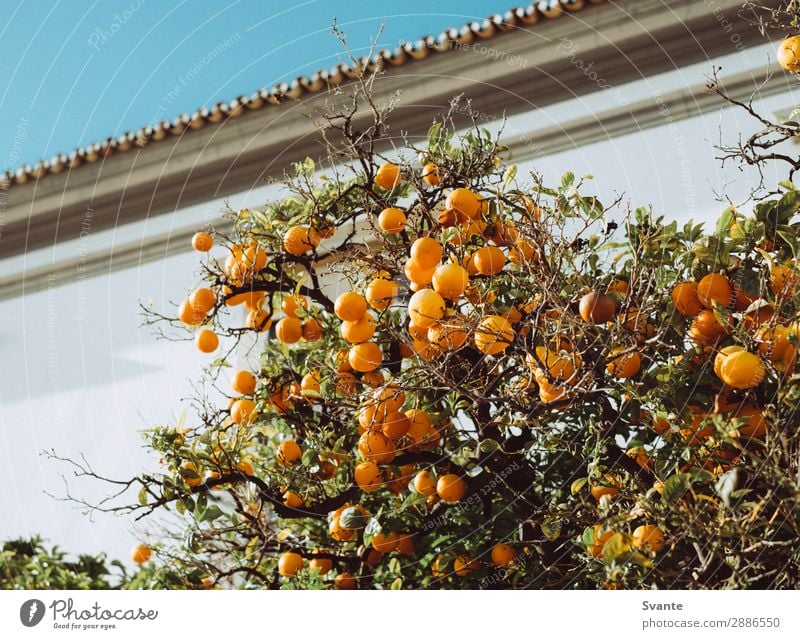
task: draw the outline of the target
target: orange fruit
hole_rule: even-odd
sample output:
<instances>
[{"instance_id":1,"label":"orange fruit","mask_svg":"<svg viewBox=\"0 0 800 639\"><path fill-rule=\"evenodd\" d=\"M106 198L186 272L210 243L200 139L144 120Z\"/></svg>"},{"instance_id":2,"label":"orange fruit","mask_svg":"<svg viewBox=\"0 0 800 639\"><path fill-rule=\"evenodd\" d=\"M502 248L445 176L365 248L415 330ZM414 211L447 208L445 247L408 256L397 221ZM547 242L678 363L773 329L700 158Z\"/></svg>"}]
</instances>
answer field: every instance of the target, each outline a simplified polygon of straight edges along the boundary
<instances>
[{"instance_id":1,"label":"orange fruit","mask_svg":"<svg viewBox=\"0 0 800 639\"><path fill-rule=\"evenodd\" d=\"M285 440L279 445L278 450L277 457L280 462L285 465L292 465L301 459L302 455L302 448L293 440Z\"/></svg>"},{"instance_id":2,"label":"orange fruit","mask_svg":"<svg viewBox=\"0 0 800 639\"><path fill-rule=\"evenodd\" d=\"M415 545L413 535L409 534L402 534L399 538L397 545L396 551L401 555L410 556L416 553Z\"/></svg>"},{"instance_id":3,"label":"orange fruit","mask_svg":"<svg viewBox=\"0 0 800 639\"><path fill-rule=\"evenodd\" d=\"M379 489L383 482L380 469L374 461L366 461L358 463L354 470L354 479L359 488L365 492L373 492Z\"/></svg>"},{"instance_id":4,"label":"orange fruit","mask_svg":"<svg viewBox=\"0 0 800 639\"><path fill-rule=\"evenodd\" d=\"M209 233L200 231L194 234L191 241L194 250L201 252L208 252L213 246L213 238Z\"/></svg>"},{"instance_id":5,"label":"orange fruit","mask_svg":"<svg viewBox=\"0 0 800 639\"><path fill-rule=\"evenodd\" d=\"M370 282L365 291L365 297L368 304L374 309L380 311L384 310L390 306L393 300L399 293L399 286L392 280L377 278Z\"/></svg>"},{"instance_id":6,"label":"orange fruit","mask_svg":"<svg viewBox=\"0 0 800 639\"><path fill-rule=\"evenodd\" d=\"M282 494L284 506L285 505L290 508L297 509L301 508L304 504L302 498L296 493L292 491L287 491Z\"/></svg>"},{"instance_id":7,"label":"orange fruit","mask_svg":"<svg viewBox=\"0 0 800 639\"><path fill-rule=\"evenodd\" d=\"M181 465L179 472L180 475L188 487L197 487L202 481L202 476L193 462L187 462Z\"/></svg>"},{"instance_id":8,"label":"orange fruit","mask_svg":"<svg viewBox=\"0 0 800 639\"><path fill-rule=\"evenodd\" d=\"M727 277L720 274L713 273L703 277L699 282L697 286L697 296L702 305L709 309L713 307L712 301L716 301L724 307L728 307L732 301L733 291L731 284Z\"/></svg>"},{"instance_id":9,"label":"orange fruit","mask_svg":"<svg viewBox=\"0 0 800 639\"><path fill-rule=\"evenodd\" d=\"M378 224L381 230L389 234L399 234L405 227L407 220L405 213L400 208L391 207L382 210L378 217Z\"/></svg>"},{"instance_id":10,"label":"orange fruit","mask_svg":"<svg viewBox=\"0 0 800 639\"><path fill-rule=\"evenodd\" d=\"M424 165L421 175L423 180L427 185L432 186L437 186L441 180L438 171L438 167L433 163L429 162Z\"/></svg>"},{"instance_id":11,"label":"orange fruit","mask_svg":"<svg viewBox=\"0 0 800 639\"><path fill-rule=\"evenodd\" d=\"M414 490L419 494L423 496L428 497L436 493L436 482L433 473L427 470L422 470L414 477L413 484Z\"/></svg>"},{"instance_id":12,"label":"orange fruit","mask_svg":"<svg viewBox=\"0 0 800 639\"><path fill-rule=\"evenodd\" d=\"M774 295L781 298L785 296L792 296L798 280L798 271L793 267L782 265L775 265L770 272L770 288Z\"/></svg>"},{"instance_id":13,"label":"orange fruit","mask_svg":"<svg viewBox=\"0 0 800 639\"><path fill-rule=\"evenodd\" d=\"M352 574L347 572L343 572L336 575L334 579L334 585L335 589L342 590L348 590L356 588L356 579Z\"/></svg>"},{"instance_id":14,"label":"orange fruit","mask_svg":"<svg viewBox=\"0 0 800 639\"><path fill-rule=\"evenodd\" d=\"M452 263L437 266L432 276L432 283L434 290L440 294L444 298L456 300L461 296L469 281L469 277L467 271L462 266Z\"/></svg>"},{"instance_id":15,"label":"orange fruit","mask_svg":"<svg viewBox=\"0 0 800 639\"><path fill-rule=\"evenodd\" d=\"M779 45L777 51L777 60L780 66L785 70L792 72L800 71L800 36L795 35L785 38Z\"/></svg>"},{"instance_id":16,"label":"orange fruit","mask_svg":"<svg viewBox=\"0 0 800 639\"><path fill-rule=\"evenodd\" d=\"M411 321L415 326L426 328L430 326L443 317L445 310L445 302L442 296L432 289L421 289L414 294L410 299L408 305L408 313Z\"/></svg>"},{"instance_id":17,"label":"orange fruit","mask_svg":"<svg viewBox=\"0 0 800 639\"><path fill-rule=\"evenodd\" d=\"M606 542L613 537L615 533L612 529L602 533L600 531L602 527L599 523L594 526L593 543L587 549L590 554L595 557L601 557L603 552L603 548Z\"/></svg>"},{"instance_id":18,"label":"orange fruit","mask_svg":"<svg viewBox=\"0 0 800 639\"><path fill-rule=\"evenodd\" d=\"M584 321L594 324L602 324L612 320L616 312L617 305L613 297L602 293L594 292L590 292L581 298L579 304L579 313Z\"/></svg>"},{"instance_id":19,"label":"orange fruit","mask_svg":"<svg viewBox=\"0 0 800 639\"><path fill-rule=\"evenodd\" d=\"M364 317L367 311L367 301L359 294L353 291L348 291L339 295L335 301L334 307L334 311L337 317L343 321L357 321Z\"/></svg>"},{"instance_id":20,"label":"orange fruit","mask_svg":"<svg viewBox=\"0 0 800 639\"><path fill-rule=\"evenodd\" d=\"M760 408L750 403L743 403L735 407L729 418L733 419L742 420L744 423L734 430L729 433L729 436L739 436L763 439L766 435L769 424Z\"/></svg>"},{"instance_id":21,"label":"orange fruit","mask_svg":"<svg viewBox=\"0 0 800 639\"><path fill-rule=\"evenodd\" d=\"M141 565L147 562L151 558L152 554L152 549L148 545L144 544L139 544L134 547L132 554L132 560L136 563Z\"/></svg>"},{"instance_id":22,"label":"orange fruit","mask_svg":"<svg viewBox=\"0 0 800 639\"><path fill-rule=\"evenodd\" d=\"M303 376L300 383L301 391L308 391L314 393L320 393L321 387L318 371L314 370L315 371L310 371Z\"/></svg>"},{"instance_id":23,"label":"orange fruit","mask_svg":"<svg viewBox=\"0 0 800 639\"><path fill-rule=\"evenodd\" d=\"M239 425L245 425L250 422L252 416L254 416L256 405L254 401L246 398L242 398L234 401L231 405L230 411L232 421Z\"/></svg>"},{"instance_id":24,"label":"orange fruit","mask_svg":"<svg viewBox=\"0 0 800 639\"><path fill-rule=\"evenodd\" d=\"M283 246L285 251L290 254L296 256L300 256L311 250L315 249L320 244L320 238L318 232L313 228L306 226L292 226L286 232L283 239Z\"/></svg>"},{"instance_id":25,"label":"orange fruit","mask_svg":"<svg viewBox=\"0 0 800 639\"><path fill-rule=\"evenodd\" d=\"M641 357L638 351L631 351L613 358L608 363L606 367L608 373L619 379L626 379L634 376L639 372L641 365ZM616 347L611 350L612 355L627 349L624 347Z\"/></svg>"},{"instance_id":26,"label":"orange fruit","mask_svg":"<svg viewBox=\"0 0 800 639\"><path fill-rule=\"evenodd\" d=\"M466 491L466 485L463 479L457 475L450 473L442 476L437 480L436 491L439 497L445 502L454 503L460 501L463 497Z\"/></svg>"},{"instance_id":27,"label":"orange fruit","mask_svg":"<svg viewBox=\"0 0 800 639\"><path fill-rule=\"evenodd\" d=\"M441 244L435 239L431 237L421 237L414 241L410 249L410 259L415 262L423 269L430 269L436 266L442 260L443 250Z\"/></svg>"},{"instance_id":28,"label":"orange fruit","mask_svg":"<svg viewBox=\"0 0 800 639\"><path fill-rule=\"evenodd\" d=\"M195 337L195 343L198 349L199 350L204 353L212 353L218 348L219 344L218 336L211 329L203 328L198 331Z\"/></svg>"},{"instance_id":29,"label":"orange fruit","mask_svg":"<svg viewBox=\"0 0 800 639\"><path fill-rule=\"evenodd\" d=\"M453 564L453 569L456 575L461 577L465 577L480 567L478 562L467 555L462 554L455 558Z\"/></svg>"},{"instance_id":30,"label":"orange fruit","mask_svg":"<svg viewBox=\"0 0 800 639\"><path fill-rule=\"evenodd\" d=\"M415 443L419 443L429 432L432 426L432 421L426 411L419 409L413 408L404 412L410 421L410 428L407 434Z\"/></svg>"},{"instance_id":31,"label":"orange fruit","mask_svg":"<svg viewBox=\"0 0 800 639\"><path fill-rule=\"evenodd\" d=\"M206 313L194 308L188 299L182 302L178 311L178 319L183 323L190 326L195 326L204 322Z\"/></svg>"},{"instance_id":32,"label":"orange fruit","mask_svg":"<svg viewBox=\"0 0 800 639\"><path fill-rule=\"evenodd\" d=\"M372 547L379 552L384 553L389 553L395 551L397 548L400 537L398 533L394 532L386 534L380 532L373 535L371 543Z\"/></svg>"},{"instance_id":33,"label":"orange fruit","mask_svg":"<svg viewBox=\"0 0 800 639\"><path fill-rule=\"evenodd\" d=\"M595 500L599 501L604 496L608 495L613 498L617 496L621 493L618 488L614 486L598 484L593 484L590 489L590 493Z\"/></svg>"},{"instance_id":34,"label":"orange fruit","mask_svg":"<svg viewBox=\"0 0 800 639\"><path fill-rule=\"evenodd\" d=\"M261 332L267 331L272 325L272 316L268 311L260 310L251 310L248 314L246 321L247 326L252 329Z\"/></svg>"},{"instance_id":35,"label":"orange fruit","mask_svg":"<svg viewBox=\"0 0 800 639\"><path fill-rule=\"evenodd\" d=\"M358 446L359 452L364 458L377 464L387 464L394 460L396 453L395 444L385 435L379 431L366 431L360 436Z\"/></svg>"},{"instance_id":36,"label":"orange fruit","mask_svg":"<svg viewBox=\"0 0 800 639\"><path fill-rule=\"evenodd\" d=\"M483 318L475 329L474 340L476 348L481 352L488 355L494 355L499 353L506 349L515 338L515 333L508 320L502 316L496 315L490 315Z\"/></svg>"},{"instance_id":37,"label":"orange fruit","mask_svg":"<svg viewBox=\"0 0 800 639\"><path fill-rule=\"evenodd\" d=\"M499 567L507 567L514 563L518 555L517 551L510 545L505 543L498 543L491 549L491 559L494 564Z\"/></svg>"},{"instance_id":38,"label":"orange fruit","mask_svg":"<svg viewBox=\"0 0 800 639\"><path fill-rule=\"evenodd\" d=\"M254 375L248 371L242 370L238 370L234 375L232 379L231 385L234 391L243 395L252 395L255 390L257 381Z\"/></svg>"},{"instance_id":39,"label":"orange fruit","mask_svg":"<svg viewBox=\"0 0 800 639\"><path fill-rule=\"evenodd\" d=\"M316 318L307 318L302 324L302 338L309 342L314 342L320 339L322 335L322 327Z\"/></svg>"},{"instance_id":40,"label":"orange fruit","mask_svg":"<svg viewBox=\"0 0 800 639\"><path fill-rule=\"evenodd\" d=\"M473 258L475 267L478 273L484 275L494 275L501 271L507 261L504 253L500 248L493 246L484 246L475 251Z\"/></svg>"},{"instance_id":41,"label":"orange fruit","mask_svg":"<svg viewBox=\"0 0 800 639\"><path fill-rule=\"evenodd\" d=\"M698 284L695 282L683 282L676 285L672 290L672 298L676 308L682 315L692 317L697 315L703 310L703 306L698 296L697 292Z\"/></svg>"},{"instance_id":42,"label":"orange fruit","mask_svg":"<svg viewBox=\"0 0 800 639\"><path fill-rule=\"evenodd\" d=\"M371 339L375 332L377 324L375 319L368 311L363 317L355 321L343 321L340 328L341 337L347 342L351 344L363 343Z\"/></svg>"},{"instance_id":43,"label":"orange fruit","mask_svg":"<svg viewBox=\"0 0 800 639\"><path fill-rule=\"evenodd\" d=\"M715 357L713 364L714 373L719 377L721 376L721 368L722 364L727 357L729 355L733 353L743 351L743 347L736 345L731 345L721 349Z\"/></svg>"},{"instance_id":44,"label":"orange fruit","mask_svg":"<svg viewBox=\"0 0 800 639\"><path fill-rule=\"evenodd\" d=\"M268 258L266 252L260 247L254 244L245 249L242 255L243 264L252 272L258 272L264 269L267 263Z\"/></svg>"},{"instance_id":45,"label":"orange fruit","mask_svg":"<svg viewBox=\"0 0 800 639\"><path fill-rule=\"evenodd\" d=\"M394 411L387 414L382 423L382 431L389 439L394 440L400 439L406 435L410 428L410 421L404 413Z\"/></svg>"},{"instance_id":46,"label":"orange fruit","mask_svg":"<svg viewBox=\"0 0 800 639\"><path fill-rule=\"evenodd\" d=\"M313 558L309 563L309 569L311 572L316 571L318 576L322 576L326 574L331 570L333 565L331 559L323 558Z\"/></svg>"},{"instance_id":47,"label":"orange fruit","mask_svg":"<svg viewBox=\"0 0 800 639\"><path fill-rule=\"evenodd\" d=\"M665 539L664 535L660 529L656 526L651 524L646 524L636 528L633 533L633 546L640 550L646 550L657 554L663 547Z\"/></svg>"},{"instance_id":48,"label":"orange fruit","mask_svg":"<svg viewBox=\"0 0 800 639\"><path fill-rule=\"evenodd\" d=\"M216 297L213 291L207 288L201 287L194 290L189 297L189 302L194 309L206 315L216 304Z\"/></svg>"},{"instance_id":49,"label":"orange fruit","mask_svg":"<svg viewBox=\"0 0 800 639\"><path fill-rule=\"evenodd\" d=\"M406 261L404 268L404 273L411 283L410 288L415 291L431 283L433 274L435 272L436 266L429 268L423 268L414 260L410 259Z\"/></svg>"},{"instance_id":50,"label":"orange fruit","mask_svg":"<svg viewBox=\"0 0 800 639\"><path fill-rule=\"evenodd\" d=\"M509 252L508 259L513 263L519 265L533 260L538 257L538 253L532 243L526 240L519 240L515 242L514 246Z\"/></svg>"},{"instance_id":51,"label":"orange fruit","mask_svg":"<svg viewBox=\"0 0 800 639\"><path fill-rule=\"evenodd\" d=\"M308 302L305 296L292 294L288 295L285 295L281 303L281 308L287 317L298 318L297 310L301 308L306 310L308 307Z\"/></svg>"},{"instance_id":52,"label":"orange fruit","mask_svg":"<svg viewBox=\"0 0 800 639\"><path fill-rule=\"evenodd\" d=\"M393 189L400 184L400 171L398 166L391 163L384 163L377 170L374 180L377 185L382 188L388 190Z\"/></svg>"},{"instance_id":53,"label":"orange fruit","mask_svg":"<svg viewBox=\"0 0 800 639\"><path fill-rule=\"evenodd\" d=\"M760 358L754 354L743 350L727 354L719 367L719 377L724 383L733 388L740 389L747 389L757 387L765 376L765 367Z\"/></svg>"},{"instance_id":54,"label":"orange fruit","mask_svg":"<svg viewBox=\"0 0 800 639\"><path fill-rule=\"evenodd\" d=\"M711 310L705 309L698 314L693 320L689 330L689 337L698 344L709 345L713 344L723 337L727 334L726 328L719 323Z\"/></svg>"},{"instance_id":55,"label":"orange fruit","mask_svg":"<svg viewBox=\"0 0 800 639\"><path fill-rule=\"evenodd\" d=\"M348 361L353 370L363 373L372 371L380 367L382 363L383 355L379 346L375 342L368 341L360 344L353 345L348 352Z\"/></svg>"},{"instance_id":56,"label":"orange fruit","mask_svg":"<svg viewBox=\"0 0 800 639\"><path fill-rule=\"evenodd\" d=\"M456 188L448 196L446 200L446 209L451 209L456 211L467 218L475 218L479 216L481 209L481 202L477 194L470 190L465 188Z\"/></svg>"},{"instance_id":57,"label":"orange fruit","mask_svg":"<svg viewBox=\"0 0 800 639\"><path fill-rule=\"evenodd\" d=\"M466 342L468 337L463 320L453 317L441 320L427 329L426 337L430 344L442 350L450 351L460 349Z\"/></svg>"},{"instance_id":58,"label":"orange fruit","mask_svg":"<svg viewBox=\"0 0 800 639\"><path fill-rule=\"evenodd\" d=\"M294 317L284 317L276 323L275 330L276 338L283 343L288 344L292 344L298 342L302 336L302 322L298 319Z\"/></svg>"},{"instance_id":59,"label":"orange fruit","mask_svg":"<svg viewBox=\"0 0 800 639\"><path fill-rule=\"evenodd\" d=\"M285 552L280 557L278 563L278 570L280 575L286 577L292 577L303 568L304 562L302 555L292 552Z\"/></svg>"}]
</instances>

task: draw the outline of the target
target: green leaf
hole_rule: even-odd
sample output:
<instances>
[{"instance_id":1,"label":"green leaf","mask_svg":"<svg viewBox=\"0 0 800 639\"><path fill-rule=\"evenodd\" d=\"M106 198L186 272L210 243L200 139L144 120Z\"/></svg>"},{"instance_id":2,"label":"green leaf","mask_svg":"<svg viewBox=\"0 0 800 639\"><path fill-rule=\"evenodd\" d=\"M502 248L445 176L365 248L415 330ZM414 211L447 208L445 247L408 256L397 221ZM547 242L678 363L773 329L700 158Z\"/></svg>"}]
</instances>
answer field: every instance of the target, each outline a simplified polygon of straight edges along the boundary
<instances>
[{"instance_id":1,"label":"green leaf","mask_svg":"<svg viewBox=\"0 0 800 639\"><path fill-rule=\"evenodd\" d=\"M689 488L691 482L691 478L688 474L682 473L671 475L663 484L662 495L662 499L665 504L671 504L678 500Z\"/></svg>"},{"instance_id":2,"label":"green leaf","mask_svg":"<svg viewBox=\"0 0 800 639\"><path fill-rule=\"evenodd\" d=\"M403 582L402 578L399 577L394 580L393 581L390 586L390 590L398 590L402 589Z\"/></svg>"},{"instance_id":3,"label":"green leaf","mask_svg":"<svg viewBox=\"0 0 800 639\"><path fill-rule=\"evenodd\" d=\"M542 532L548 540L555 541L560 536L561 528L561 519L550 519L542 522L540 525Z\"/></svg>"},{"instance_id":4,"label":"green leaf","mask_svg":"<svg viewBox=\"0 0 800 639\"><path fill-rule=\"evenodd\" d=\"M727 235L734 218L734 211L733 207L727 207L717 220L716 230L716 234L721 240Z\"/></svg>"},{"instance_id":5,"label":"green leaf","mask_svg":"<svg viewBox=\"0 0 800 639\"><path fill-rule=\"evenodd\" d=\"M574 176L573 172L567 171L562 175L561 182L562 189L566 190L571 187L574 183Z\"/></svg>"},{"instance_id":6,"label":"green leaf","mask_svg":"<svg viewBox=\"0 0 800 639\"><path fill-rule=\"evenodd\" d=\"M632 552L632 536L625 533L616 533L603 545L603 561L608 564L623 563L628 560Z\"/></svg>"},{"instance_id":7,"label":"green leaf","mask_svg":"<svg viewBox=\"0 0 800 639\"><path fill-rule=\"evenodd\" d=\"M138 493L138 503L142 506L146 506L148 502L148 496L146 486L142 486Z\"/></svg>"},{"instance_id":8,"label":"green leaf","mask_svg":"<svg viewBox=\"0 0 800 639\"><path fill-rule=\"evenodd\" d=\"M573 481L570 488L571 494L575 495L581 491L588 482L588 477L583 477Z\"/></svg>"}]
</instances>

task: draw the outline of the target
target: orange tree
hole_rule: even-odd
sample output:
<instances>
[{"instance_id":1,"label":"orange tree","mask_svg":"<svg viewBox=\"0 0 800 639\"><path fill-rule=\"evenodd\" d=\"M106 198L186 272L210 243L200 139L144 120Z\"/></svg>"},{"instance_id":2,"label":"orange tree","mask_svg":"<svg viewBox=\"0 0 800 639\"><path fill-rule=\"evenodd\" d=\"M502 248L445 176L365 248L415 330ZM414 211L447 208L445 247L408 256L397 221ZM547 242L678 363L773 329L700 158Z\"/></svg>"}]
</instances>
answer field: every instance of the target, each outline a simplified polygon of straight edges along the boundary
<instances>
[{"instance_id":1,"label":"orange tree","mask_svg":"<svg viewBox=\"0 0 800 639\"><path fill-rule=\"evenodd\" d=\"M700 224L668 222L645 208L626 213L587 194L588 178L565 174L558 185L545 185L535 174L522 179L495 137L475 128L457 137L448 118L434 124L425 142L388 159L377 152L391 108L374 104L364 75L348 105L334 107L323 118L326 158L296 165L281 200L232 214L232 230L200 231L192 241L202 264L197 286L171 315L148 309L147 318L193 340L210 359L192 415L178 424L153 428L146 440L160 460L160 470L119 484L139 491L137 503L108 508L142 517L169 510L179 517L154 545L154 556L138 547L136 559L146 565L139 585L182 587L393 588L731 588L800 586L798 483L800 449L795 410L800 397L796 353L800 324L795 259L800 191L789 181L746 211L728 208L708 231Z\"/></svg>"}]
</instances>

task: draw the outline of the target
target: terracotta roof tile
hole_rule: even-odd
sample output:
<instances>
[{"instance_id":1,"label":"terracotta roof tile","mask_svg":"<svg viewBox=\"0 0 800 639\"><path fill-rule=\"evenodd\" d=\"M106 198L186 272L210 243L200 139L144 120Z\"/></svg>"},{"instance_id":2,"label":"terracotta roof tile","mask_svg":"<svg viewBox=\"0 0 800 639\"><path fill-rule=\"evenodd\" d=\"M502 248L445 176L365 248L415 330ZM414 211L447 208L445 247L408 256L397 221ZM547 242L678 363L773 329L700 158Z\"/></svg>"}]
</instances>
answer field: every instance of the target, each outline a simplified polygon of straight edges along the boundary
<instances>
[{"instance_id":1,"label":"terracotta roof tile","mask_svg":"<svg viewBox=\"0 0 800 639\"><path fill-rule=\"evenodd\" d=\"M356 77L356 70L343 63L329 70L320 70L308 76L300 77L290 82L261 89L249 96L241 96L228 103L221 102L209 108L203 108L191 114L182 114L173 119L126 133L117 138L112 138L77 149L66 155L60 154L50 159L0 174L0 182L5 188L96 162L111 155L150 145L173 135L177 135L253 111L280 104L288 99L297 99L308 93L316 93L341 84ZM379 64L399 66L428 58L431 54L447 52L461 45L494 37L499 34L534 25L542 19L556 19L566 12L578 11L591 4L600 4L606 0L541 0L532 4L511 9L502 14L492 15L479 22L470 22L459 28L448 29L437 37L426 36L412 43L407 41L393 50L382 50L372 58L362 58L359 63L372 71Z\"/></svg>"}]
</instances>

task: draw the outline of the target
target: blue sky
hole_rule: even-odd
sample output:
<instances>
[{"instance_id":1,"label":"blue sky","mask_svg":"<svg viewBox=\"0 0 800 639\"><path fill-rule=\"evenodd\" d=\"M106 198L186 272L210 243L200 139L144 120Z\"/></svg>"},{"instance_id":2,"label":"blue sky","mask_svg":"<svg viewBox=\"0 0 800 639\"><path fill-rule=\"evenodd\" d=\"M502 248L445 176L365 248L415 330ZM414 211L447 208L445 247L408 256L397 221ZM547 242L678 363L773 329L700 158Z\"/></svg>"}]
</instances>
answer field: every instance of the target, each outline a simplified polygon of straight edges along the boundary
<instances>
[{"instance_id":1,"label":"blue sky","mask_svg":"<svg viewBox=\"0 0 800 639\"><path fill-rule=\"evenodd\" d=\"M13 168L160 120L223 100L336 64L342 50L329 30L335 16L355 52L365 53L383 22L385 26L379 43L386 46L440 31L508 8L508 4L490 0L437 0L365 3L342 0L308 0L291 3L273 0L3 0L4 20L0 37L0 169Z\"/></svg>"}]
</instances>

